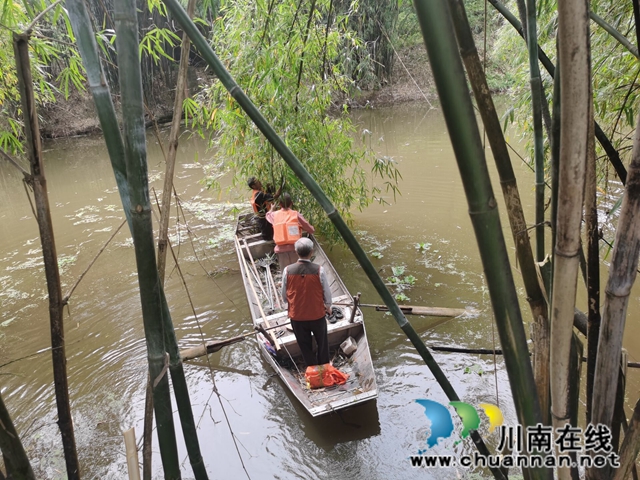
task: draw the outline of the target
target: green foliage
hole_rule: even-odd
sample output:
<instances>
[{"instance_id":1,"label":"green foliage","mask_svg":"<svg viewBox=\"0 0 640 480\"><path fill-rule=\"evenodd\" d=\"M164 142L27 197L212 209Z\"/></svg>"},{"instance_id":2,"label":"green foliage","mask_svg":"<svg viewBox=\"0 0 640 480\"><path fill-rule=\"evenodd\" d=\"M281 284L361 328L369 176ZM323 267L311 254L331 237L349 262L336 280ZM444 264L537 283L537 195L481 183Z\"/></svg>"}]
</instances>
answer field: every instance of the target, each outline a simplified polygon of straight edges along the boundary
<instances>
[{"instance_id":1,"label":"green foliage","mask_svg":"<svg viewBox=\"0 0 640 480\"><path fill-rule=\"evenodd\" d=\"M171 61L175 61L166 51L166 47L174 47L181 43L181 38L177 36L174 32L166 28L153 27L144 36L141 41L139 47L141 57L145 54L149 55L156 63L163 57Z\"/></svg>"},{"instance_id":2,"label":"green foliage","mask_svg":"<svg viewBox=\"0 0 640 480\"><path fill-rule=\"evenodd\" d=\"M388 284L394 288L396 292L394 295L397 301L406 301L410 300L404 292L414 286L417 280L413 275L407 275L403 277L406 271L406 266L391 266L392 276L386 278Z\"/></svg>"},{"instance_id":3,"label":"green foliage","mask_svg":"<svg viewBox=\"0 0 640 480\"><path fill-rule=\"evenodd\" d=\"M68 95L69 84L80 87L84 79L80 62L76 50L69 44L73 39L66 14L61 6L57 6L46 14L33 29L30 42L32 73L35 99L38 104L55 102L55 94L61 86L64 94ZM40 12L46 9L51 2L39 0L33 2L18 2L6 1L0 2L0 73L0 147L12 154L22 151L21 111L12 39L13 33L22 33Z\"/></svg>"},{"instance_id":4,"label":"green foliage","mask_svg":"<svg viewBox=\"0 0 640 480\"><path fill-rule=\"evenodd\" d=\"M395 192L399 175L392 159L376 159L370 152L356 146L354 127L345 114L329 114L337 95L347 95L351 80L343 71L344 64L341 47L346 42L357 43L344 18L329 16L330 0L320 0L308 5L291 0L276 2L255 2L241 0L222 7L221 16L215 25L213 42L220 57L235 79L321 186L339 211L348 221L352 210L366 208L381 192L381 188ZM276 188L285 179L285 191L291 192L295 207L328 239L339 238L322 209L220 83L216 83L202 93L195 104L189 104L188 109L193 115L189 124L203 135L206 130L220 132L213 141L217 147L216 163L209 167L208 187L218 187L217 179L223 171L233 171L235 184L245 185L247 176L255 176ZM377 176L382 179L382 187L369 186Z\"/></svg>"},{"instance_id":5,"label":"green foliage","mask_svg":"<svg viewBox=\"0 0 640 480\"><path fill-rule=\"evenodd\" d=\"M481 366L477 364L473 364L475 365L465 367L464 372L464 374L470 374L475 373L480 376L482 376L484 372Z\"/></svg>"},{"instance_id":6,"label":"green foliage","mask_svg":"<svg viewBox=\"0 0 640 480\"><path fill-rule=\"evenodd\" d=\"M638 75L640 71L637 59L599 26L591 22L591 48L594 103L596 120L621 154L624 160L630 158L632 137L628 134L633 130L638 110ZM531 151L532 130L529 73L526 44L511 25L505 22L499 32L495 46L494 59L505 66L512 82L512 100L503 119L505 128L515 122L527 140L527 145ZM618 2L611 0L596 0L591 2L591 9L619 31L624 33L635 43L632 2ZM555 2L543 1L538 3L538 43L555 65L556 61L557 7ZM541 66L541 73L547 98L551 109L553 80ZM601 179L606 178L609 167L603 151L597 142L598 155L602 160L598 171ZM517 8L514 1L508 1L506 5L517 16Z\"/></svg>"}]
</instances>

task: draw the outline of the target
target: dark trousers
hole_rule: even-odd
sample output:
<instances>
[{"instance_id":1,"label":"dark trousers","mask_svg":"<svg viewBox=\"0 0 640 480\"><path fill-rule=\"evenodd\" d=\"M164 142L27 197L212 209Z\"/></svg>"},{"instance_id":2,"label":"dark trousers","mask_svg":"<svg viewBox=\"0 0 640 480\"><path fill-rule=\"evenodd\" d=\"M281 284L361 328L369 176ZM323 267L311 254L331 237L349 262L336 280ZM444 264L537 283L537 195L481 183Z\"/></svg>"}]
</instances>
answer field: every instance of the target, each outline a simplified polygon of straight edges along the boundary
<instances>
[{"instance_id":1,"label":"dark trousers","mask_svg":"<svg viewBox=\"0 0 640 480\"><path fill-rule=\"evenodd\" d=\"M307 366L321 365L329 362L329 344L328 340L326 319L324 317L320 319L309 321L300 321L292 320L291 323L293 330L305 362ZM316 340L317 348L317 356L313 352L312 333Z\"/></svg>"},{"instance_id":2,"label":"dark trousers","mask_svg":"<svg viewBox=\"0 0 640 480\"><path fill-rule=\"evenodd\" d=\"M273 230L273 225L267 221L265 217L257 217L257 222L261 232L263 240L269 241L273 240L274 231Z\"/></svg>"}]
</instances>

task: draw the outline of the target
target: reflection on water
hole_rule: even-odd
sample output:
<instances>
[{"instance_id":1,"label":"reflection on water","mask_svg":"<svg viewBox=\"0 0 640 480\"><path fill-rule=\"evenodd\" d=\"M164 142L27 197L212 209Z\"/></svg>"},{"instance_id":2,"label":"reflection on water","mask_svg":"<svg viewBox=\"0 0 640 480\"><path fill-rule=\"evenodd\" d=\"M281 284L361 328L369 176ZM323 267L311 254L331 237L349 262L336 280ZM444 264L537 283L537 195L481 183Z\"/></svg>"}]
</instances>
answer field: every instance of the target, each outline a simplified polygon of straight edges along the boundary
<instances>
[{"instance_id":1,"label":"reflection on water","mask_svg":"<svg viewBox=\"0 0 640 480\"><path fill-rule=\"evenodd\" d=\"M391 479L464 477L469 472L450 470L427 471L411 469L407 458L424 447L429 424L415 398L448 401L421 359L390 315L368 309L364 313L380 394L378 400L331 416L313 419L302 410L262 360L251 338L185 366L204 459L213 478L346 478ZM384 278L391 277L396 266L415 278L415 285L403 291L411 305L477 308L478 315L446 320L413 317L409 319L426 344L486 348L499 344L493 330L489 299L459 176L441 115L436 111L416 105L353 114L371 149L396 160L403 176L402 193L392 205L374 205L355 215L355 232ZM121 431L134 426L141 435L146 375L146 355L132 245L125 228L115 237L74 293L65 319L70 390L78 447L84 478L125 478L126 466ZM0 162L0 366L0 390L12 414L40 478L63 478L64 465L57 427L49 347L48 312L38 232L18 174ZM214 198L199 182L203 175L201 165L193 161L210 157L201 142L182 139L175 182L183 210L174 210L171 237L196 313L169 258L166 292L181 347L195 346L203 338L225 338L249 331L251 321L231 239L234 208L248 196L248 191L234 192L230 200ZM97 137L57 141L48 145L46 167L63 287L65 293L124 218L103 141ZM437 353L435 357L463 400L473 403L499 403L508 425L516 422L503 361L492 357ZM327 252L351 292L361 292L364 304L381 302L349 251L338 245ZM634 362L640 360L640 349L629 340L640 333L637 289L633 290L625 343ZM515 165L527 216L532 219L532 176L528 169ZM154 188L160 189L163 167L157 142L149 137L149 166ZM434 453L473 451L469 443L450 438L434 449ZM629 372L629 392L640 391L637 371ZM180 450L186 477L191 473L179 433ZM154 470L158 479L162 473L156 444ZM528 321L528 311L521 286L523 317ZM502 221L508 244L512 243L506 222ZM490 446L496 443L495 435L486 437Z\"/></svg>"}]
</instances>

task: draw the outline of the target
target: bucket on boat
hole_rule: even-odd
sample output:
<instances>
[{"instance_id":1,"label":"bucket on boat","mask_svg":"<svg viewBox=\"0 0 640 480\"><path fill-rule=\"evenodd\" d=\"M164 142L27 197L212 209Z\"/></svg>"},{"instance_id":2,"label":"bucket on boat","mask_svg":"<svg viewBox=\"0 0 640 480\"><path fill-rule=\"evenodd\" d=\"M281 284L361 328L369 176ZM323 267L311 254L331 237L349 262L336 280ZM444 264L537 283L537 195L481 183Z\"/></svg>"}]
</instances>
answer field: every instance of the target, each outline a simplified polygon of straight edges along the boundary
<instances>
[{"instance_id":1,"label":"bucket on boat","mask_svg":"<svg viewBox=\"0 0 640 480\"><path fill-rule=\"evenodd\" d=\"M325 364L306 367L305 376L308 388L312 389L315 388L327 387L335 385L341 385L345 383L350 376L338 370L329 363Z\"/></svg>"},{"instance_id":2,"label":"bucket on boat","mask_svg":"<svg viewBox=\"0 0 640 480\"><path fill-rule=\"evenodd\" d=\"M352 353L356 351L357 347L357 343L354 338L350 336L345 341L340 344L340 348L346 356L351 356Z\"/></svg>"}]
</instances>

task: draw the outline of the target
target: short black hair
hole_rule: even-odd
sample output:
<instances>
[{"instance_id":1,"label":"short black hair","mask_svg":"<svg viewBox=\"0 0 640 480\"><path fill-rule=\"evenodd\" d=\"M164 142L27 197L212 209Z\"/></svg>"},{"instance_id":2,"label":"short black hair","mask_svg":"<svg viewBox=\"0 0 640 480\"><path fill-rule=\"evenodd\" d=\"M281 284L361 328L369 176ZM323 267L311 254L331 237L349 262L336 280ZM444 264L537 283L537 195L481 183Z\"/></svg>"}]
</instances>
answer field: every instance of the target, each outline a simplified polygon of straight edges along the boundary
<instances>
[{"instance_id":1,"label":"short black hair","mask_svg":"<svg viewBox=\"0 0 640 480\"><path fill-rule=\"evenodd\" d=\"M252 188L255 183L256 183L257 179L257 178L253 176L248 178L247 183L250 188Z\"/></svg>"}]
</instances>

